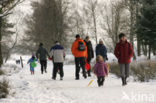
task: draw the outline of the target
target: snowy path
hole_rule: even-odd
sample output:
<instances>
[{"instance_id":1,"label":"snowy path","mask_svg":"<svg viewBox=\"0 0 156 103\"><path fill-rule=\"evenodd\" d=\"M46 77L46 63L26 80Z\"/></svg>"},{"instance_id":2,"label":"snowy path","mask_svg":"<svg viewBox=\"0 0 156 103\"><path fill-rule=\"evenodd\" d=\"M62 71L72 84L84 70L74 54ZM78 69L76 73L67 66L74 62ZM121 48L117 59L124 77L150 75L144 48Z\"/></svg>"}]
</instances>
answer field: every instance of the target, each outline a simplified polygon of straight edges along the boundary
<instances>
[{"instance_id":1,"label":"snowy path","mask_svg":"<svg viewBox=\"0 0 156 103\"><path fill-rule=\"evenodd\" d=\"M36 67L36 73L34 76L30 75L29 69L28 65L18 73L12 74L12 75L8 77L10 81L11 89L11 95L6 99L4 99L0 100L0 103L156 103L156 84L155 82L147 83L136 83L130 82L128 86L124 87L121 86L121 81L114 76L113 75L109 75L106 79L104 87L97 87L96 78L90 78L86 79L86 80L82 78L78 81L74 80L74 75L75 69L74 65L65 65L64 68L65 76L63 81L59 81L59 76L56 81L51 80L52 65L49 61L48 66L48 73L43 75L40 74L40 67ZM94 79L94 81L89 88L87 85L91 79ZM122 98L126 95L128 100L126 100Z\"/></svg>"}]
</instances>

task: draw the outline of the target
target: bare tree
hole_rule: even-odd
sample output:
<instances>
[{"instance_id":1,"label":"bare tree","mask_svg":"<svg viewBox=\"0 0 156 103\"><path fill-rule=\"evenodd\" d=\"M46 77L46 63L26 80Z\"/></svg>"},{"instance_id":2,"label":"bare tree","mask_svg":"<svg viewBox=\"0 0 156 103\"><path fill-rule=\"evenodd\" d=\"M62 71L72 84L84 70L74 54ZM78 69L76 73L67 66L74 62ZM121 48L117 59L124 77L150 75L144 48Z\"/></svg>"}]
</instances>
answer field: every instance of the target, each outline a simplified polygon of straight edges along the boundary
<instances>
[{"instance_id":1,"label":"bare tree","mask_svg":"<svg viewBox=\"0 0 156 103\"><path fill-rule=\"evenodd\" d=\"M127 21L127 15L126 17L125 12L126 12L124 8L123 2L120 1L114 2L111 1L109 7L108 5L104 5L101 11L102 19L103 21L101 23L102 29L107 32L107 33L110 39L111 37L113 44L114 47L118 41L118 34L121 32L127 32L128 30L127 24L126 19Z\"/></svg>"},{"instance_id":2,"label":"bare tree","mask_svg":"<svg viewBox=\"0 0 156 103\"><path fill-rule=\"evenodd\" d=\"M18 27L16 27L20 25L18 25L19 23L23 18L23 16L21 16L18 20L16 24L15 37L15 39L12 46L10 46L12 47L8 49L6 53L5 64L7 62L10 56L11 51L13 50L17 43L19 34Z\"/></svg>"},{"instance_id":3,"label":"bare tree","mask_svg":"<svg viewBox=\"0 0 156 103\"><path fill-rule=\"evenodd\" d=\"M3 20L7 15L11 14L12 9L16 6L23 1L25 0L1 0L0 3L0 40L1 42L2 40L2 34L3 36L2 31L2 27L4 24L3 25ZM0 44L0 68L3 63L2 50L2 48L1 50L2 45L0 41Z\"/></svg>"},{"instance_id":4,"label":"bare tree","mask_svg":"<svg viewBox=\"0 0 156 103\"><path fill-rule=\"evenodd\" d=\"M40 2L32 2L32 6L34 10L34 11L33 15L28 18L26 18L26 21L28 29L24 32L27 34L23 41L28 44L29 48L35 48L32 50L35 50L37 46L40 42L44 43L46 48L48 49L52 48L51 47L54 43L54 41L58 41L65 46L66 46L67 34L68 28L69 30L68 23L68 13L70 1L69 3L68 0L44 0Z\"/></svg>"},{"instance_id":5,"label":"bare tree","mask_svg":"<svg viewBox=\"0 0 156 103\"><path fill-rule=\"evenodd\" d=\"M87 18L90 20L90 17L92 22L89 24L93 24L92 25L91 29L93 29L94 36L96 41L96 45L98 43L98 39L97 28L98 22L97 24L98 20L97 21L99 14L98 15L99 11L98 13L99 10L98 5L99 7L99 1L97 0L86 0L85 3L84 8L83 8L85 12Z\"/></svg>"}]
</instances>

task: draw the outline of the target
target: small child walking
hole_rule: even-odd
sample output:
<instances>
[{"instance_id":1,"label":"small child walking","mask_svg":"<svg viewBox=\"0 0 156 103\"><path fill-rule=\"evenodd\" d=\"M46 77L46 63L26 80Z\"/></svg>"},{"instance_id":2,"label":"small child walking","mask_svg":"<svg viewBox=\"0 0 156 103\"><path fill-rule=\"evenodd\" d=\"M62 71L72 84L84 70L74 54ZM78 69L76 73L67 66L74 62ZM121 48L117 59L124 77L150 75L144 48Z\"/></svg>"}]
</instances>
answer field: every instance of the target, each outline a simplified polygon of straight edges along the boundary
<instances>
[{"instance_id":1,"label":"small child walking","mask_svg":"<svg viewBox=\"0 0 156 103\"><path fill-rule=\"evenodd\" d=\"M94 67L94 72L97 77L98 80L97 81L99 88L101 85L102 87L105 79L105 76L109 75L108 74L108 72L107 65L106 65L102 56L98 55L96 59L96 63Z\"/></svg>"},{"instance_id":2,"label":"small child walking","mask_svg":"<svg viewBox=\"0 0 156 103\"><path fill-rule=\"evenodd\" d=\"M31 75L34 75L34 69L37 65L36 62L37 60L33 54L32 56L29 60L27 64L30 64L30 69Z\"/></svg>"}]
</instances>

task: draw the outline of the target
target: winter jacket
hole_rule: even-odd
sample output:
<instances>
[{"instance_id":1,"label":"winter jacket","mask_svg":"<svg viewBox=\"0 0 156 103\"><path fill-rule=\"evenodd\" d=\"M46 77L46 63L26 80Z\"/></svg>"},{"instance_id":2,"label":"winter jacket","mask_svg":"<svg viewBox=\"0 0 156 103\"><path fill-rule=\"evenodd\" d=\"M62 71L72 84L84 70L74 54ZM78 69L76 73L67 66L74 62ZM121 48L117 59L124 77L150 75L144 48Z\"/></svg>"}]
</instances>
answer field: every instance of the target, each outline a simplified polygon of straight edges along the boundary
<instances>
[{"instance_id":1,"label":"winter jacket","mask_svg":"<svg viewBox=\"0 0 156 103\"><path fill-rule=\"evenodd\" d=\"M76 57L83 57L87 58L87 48L86 44L82 39L78 38L79 39L76 39L72 45L71 51L75 58ZM78 50L78 46L79 42L83 42L83 43L85 46L85 51L80 51Z\"/></svg>"},{"instance_id":2,"label":"winter jacket","mask_svg":"<svg viewBox=\"0 0 156 103\"><path fill-rule=\"evenodd\" d=\"M88 43L85 39L84 42L86 43L87 49L87 54L89 59L94 58L94 54L91 41L88 41Z\"/></svg>"},{"instance_id":3,"label":"winter jacket","mask_svg":"<svg viewBox=\"0 0 156 103\"><path fill-rule=\"evenodd\" d=\"M49 58L49 55L46 49L41 46L41 48L40 46L36 53L36 57L40 59L41 60L47 60L47 55Z\"/></svg>"},{"instance_id":4,"label":"winter jacket","mask_svg":"<svg viewBox=\"0 0 156 103\"><path fill-rule=\"evenodd\" d=\"M53 46L50 51L50 56L53 60L54 63L63 63L64 61L65 56L65 52L63 46L62 46L58 44L54 46Z\"/></svg>"},{"instance_id":5,"label":"winter jacket","mask_svg":"<svg viewBox=\"0 0 156 103\"><path fill-rule=\"evenodd\" d=\"M100 44L99 43L96 47L96 56L101 55L105 60L107 57L107 50L105 46L106 45Z\"/></svg>"},{"instance_id":6,"label":"winter jacket","mask_svg":"<svg viewBox=\"0 0 156 103\"><path fill-rule=\"evenodd\" d=\"M97 62L94 67L94 73L98 76L96 77L105 76L109 73L108 72L107 67L105 63L103 62Z\"/></svg>"},{"instance_id":7,"label":"winter jacket","mask_svg":"<svg viewBox=\"0 0 156 103\"><path fill-rule=\"evenodd\" d=\"M32 68L31 63L34 62L34 59L36 63L37 59L35 58L36 59L30 58L27 63L30 64L30 68L31 66Z\"/></svg>"},{"instance_id":8,"label":"winter jacket","mask_svg":"<svg viewBox=\"0 0 156 103\"><path fill-rule=\"evenodd\" d=\"M116 44L115 50L114 53L118 60L118 61L120 64L125 63L130 63L131 61L131 59L133 55L133 49L130 43L126 41L127 42L123 43L122 42L121 40L120 42Z\"/></svg>"}]
</instances>

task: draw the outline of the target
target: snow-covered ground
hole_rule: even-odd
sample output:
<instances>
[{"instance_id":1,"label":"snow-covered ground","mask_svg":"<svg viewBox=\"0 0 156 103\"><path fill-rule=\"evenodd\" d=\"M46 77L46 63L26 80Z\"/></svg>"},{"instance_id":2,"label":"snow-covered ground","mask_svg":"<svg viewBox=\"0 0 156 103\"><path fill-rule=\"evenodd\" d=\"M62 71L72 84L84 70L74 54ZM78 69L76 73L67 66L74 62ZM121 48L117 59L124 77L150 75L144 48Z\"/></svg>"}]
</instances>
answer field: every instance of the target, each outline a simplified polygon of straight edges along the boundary
<instances>
[{"instance_id":1,"label":"snow-covered ground","mask_svg":"<svg viewBox=\"0 0 156 103\"><path fill-rule=\"evenodd\" d=\"M21 70L20 66L14 67L19 69L15 72L12 72L17 69L15 69L10 72L7 77L9 81L10 85L10 94L7 99L2 99L1 98L0 103L156 103L156 81L153 81L148 83L144 83L134 82L130 80L127 86L123 87L122 85L121 87L121 80L114 76L115 75L109 74L109 75L106 79L104 86L99 88L97 85L96 78L95 76L86 79L82 78L78 81L74 80L75 68L75 66L71 64L72 65L65 65L64 68L65 76L63 81L59 81L59 75L56 81L55 81L51 79L52 69L52 64L49 60L48 65L48 73L43 75L40 72L40 67L39 63L38 66L35 70L35 74L34 76L30 75L29 67L26 63L28 59L28 56L23 56L24 62L24 68L22 69ZM87 84L93 79L94 80L92 84L88 87L87 88ZM8 64L10 64L10 68L14 63L13 61L9 61ZM10 71L10 69L6 68L7 69L9 69L5 71ZM16 57L17 59L17 54Z\"/></svg>"}]
</instances>

